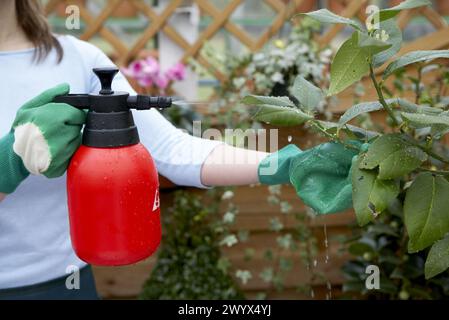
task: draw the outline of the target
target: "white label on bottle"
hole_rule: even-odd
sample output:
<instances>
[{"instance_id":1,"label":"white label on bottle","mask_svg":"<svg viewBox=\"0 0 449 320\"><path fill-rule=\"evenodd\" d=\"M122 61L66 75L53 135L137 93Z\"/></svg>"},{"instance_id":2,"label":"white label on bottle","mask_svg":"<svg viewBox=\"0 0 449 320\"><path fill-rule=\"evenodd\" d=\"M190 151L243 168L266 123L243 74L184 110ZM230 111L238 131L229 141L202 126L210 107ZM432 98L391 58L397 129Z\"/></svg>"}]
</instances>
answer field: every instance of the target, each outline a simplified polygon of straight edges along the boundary
<instances>
[{"instance_id":1,"label":"white label on bottle","mask_svg":"<svg viewBox=\"0 0 449 320\"><path fill-rule=\"evenodd\" d=\"M159 191L160 190L156 189L155 198L154 196L153 212L160 208L160 202Z\"/></svg>"}]
</instances>

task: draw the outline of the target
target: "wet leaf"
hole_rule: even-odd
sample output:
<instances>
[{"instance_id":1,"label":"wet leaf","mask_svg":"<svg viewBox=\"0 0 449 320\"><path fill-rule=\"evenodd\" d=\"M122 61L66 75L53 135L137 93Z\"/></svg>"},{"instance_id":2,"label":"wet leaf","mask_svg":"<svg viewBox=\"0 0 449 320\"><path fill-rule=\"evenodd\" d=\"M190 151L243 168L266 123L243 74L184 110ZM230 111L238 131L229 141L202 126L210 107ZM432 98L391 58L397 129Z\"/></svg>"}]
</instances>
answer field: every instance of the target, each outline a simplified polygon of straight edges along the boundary
<instances>
[{"instance_id":1,"label":"wet leaf","mask_svg":"<svg viewBox=\"0 0 449 320\"><path fill-rule=\"evenodd\" d=\"M374 55L373 60L373 64L375 68L379 67L396 54L401 48L403 39L402 35L402 31L397 25L396 21L392 20L389 20L380 22L380 29L375 31L374 36L382 37L383 36L382 32L386 32L384 34L388 35L388 39L386 42L392 46L384 51L378 53Z\"/></svg>"},{"instance_id":2,"label":"wet leaf","mask_svg":"<svg viewBox=\"0 0 449 320\"><path fill-rule=\"evenodd\" d=\"M415 51L408 53L389 64L384 73L383 79L385 79L397 70L406 66L419 62L429 61L440 58L449 58L449 50L426 50L422 51Z\"/></svg>"},{"instance_id":3,"label":"wet leaf","mask_svg":"<svg viewBox=\"0 0 449 320\"><path fill-rule=\"evenodd\" d=\"M373 170L364 170L359 168L361 162L360 158L353 162L352 171L353 201L354 208L359 225L363 226L374 220L376 216L384 211L388 207L389 203L395 199L399 192L399 184L392 180L380 180L377 176L377 172Z\"/></svg>"},{"instance_id":4,"label":"wet leaf","mask_svg":"<svg viewBox=\"0 0 449 320\"><path fill-rule=\"evenodd\" d=\"M351 26L356 29L359 30L363 30L363 26L358 22L354 20L340 16L326 9L321 9L319 10L306 13L301 13L295 16L295 17L300 16L306 16L322 23L335 24L345 24Z\"/></svg>"},{"instance_id":5,"label":"wet leaf","mask_svg":"<svg viewBox=\"0 0 449 320\"><path fill-rule=\"evenodd\" d=\"M439 240L449 232L449 217L448 213L449 203L449 182L444 178L439 176L435 176L430 173L421 173L415 180L412 185L407 191L404 206L404 218L406 227L410 238L408 246L409 253L413 253L425 249Z\"/></svg>"},{"instance_id":6,"label":"wet leaf","mask_svg":"<svg viewBox=\"0 0 449 320\"><path fill-rule=\"evenodd\" d=\"M342 91L354 83L359 80L369 72L369 65L368 61L371 56L386 49L391 46L375 39L359 32L355 32L350 39L343 43L333 60L331 68L331 81L328 96L334 95Z\"/></svg>"},{"instance_id":7,"label":"wet leaf","mask_svg":"<svg viewBox=\"0 0 449 320\"><path fill-rule=\"evenodd\" d=\"M416 8L426 6L432 5L431 1L425 0L407 0L402 2L396 6L391 8L385 9L379 11L379 20L382 21L390 19L394 17L398 14L403 10Z\"/></svg>"},{"instance_id":8,"label":"wet leaf","mask_svg":"<svg viewBox=\"0 0 449 320\"><path fill-rule=\"evenodd\" d=\"M313 110L317 109L320 104L324 99L324 95L321 89L317 87L305 79L301 76L298 76L295 80L292 92L294 96L299 102L301 106L307 110Z\"/></svg>"},{"instance_id":9,"label":"wet leaf","mask_svg":"<svg viewBox=\"0 0 449 320\"><path fill-rule=\"evenodd\" d=\"M373 142L365 156L363 156L360 166L361 169L374 169L379 167L379 173L378 178L384 180L399 178L409 173L419 167L423 162L427 160L427 155L420 149L412 145L402 138L400 134L387 134L378 138Z\"/></svg>"},{"instance_id":10,"label":"wet leaf","mask_svg":"<svg viewBox=\"0 0 449 320\"><path fill-rule=\"evenodd\" d=\"M446 237L440 240L433 245L430 250L425 264L425 274L427 280L445 271L449 268L449 235L446 235Z\"/></svg>"}]
</instances>

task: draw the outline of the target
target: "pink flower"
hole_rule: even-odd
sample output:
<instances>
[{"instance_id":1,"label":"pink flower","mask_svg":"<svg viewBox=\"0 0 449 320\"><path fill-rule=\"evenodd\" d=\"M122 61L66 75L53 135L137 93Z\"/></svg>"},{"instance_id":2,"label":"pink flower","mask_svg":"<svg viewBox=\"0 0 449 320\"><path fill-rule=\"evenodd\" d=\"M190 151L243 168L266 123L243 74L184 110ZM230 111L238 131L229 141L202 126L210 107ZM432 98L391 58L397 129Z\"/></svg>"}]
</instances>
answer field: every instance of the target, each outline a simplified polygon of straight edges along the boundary
<instances>
[{"instance_id":1,"label":"pink flower","mask_svg":"<svg viewBox=\"0 0 449 320\"><path fill-rule=\"evenodd\" d=\"M171 67L166 73L166 77L170 80L175 81L179 81L184 80L184 79L186 75L186 69L185 65L179 62L178 63Z\"/></svg>"},{"instance_id":2,"label":"pink flower","mask_svg":"<svg viewBox=\"0 0 449 320\"><path fill-rule=\"evenodd\" d=\"M140 86L146 88L151 87L153 85L153 81L152 77L148 77L143 76L136 78L137 81Z\"/></svg>"},{"instance_id":3,"label":"pink flower","mask_svg":"<svg viewBox=\"0 0 449 320\"><path fill-rule=\"evenodd\" d=\"M141 60L143 64L142 73L147 76L153 77L157 76L160 71L160 67L159 63L156 59L152 57L148 57L147 59Z\"/></svg>"},{"instance_id":4,"label":"pink flower","mask_svg":"<svg viewBox=\"0 0 449 320\"><path fill-rule=\"evenodd\" d=\"M163 91L164 90L168 87L170 80L166 75L162 74L160 74L154 79L155 83L156 86Z\"/></svg>"},{"instance_id":5,"label":"pink flower","mask_svg":"<svg viewBox=\"0 0 449 320\"><path fill-rule=\"evenodd\" d=\"M145 86L150 86L154 83L154 78L159 75L160 67L158 61L152 57L150 57L145 59L136 61L131 63L128 68L123 68L122 70L125 75L132 78L137 80L140 85Z\"/></svg>"},{"instance_id":6,"label":"pink flower","mask_svg":"<svg viewBox=\"0 0 449 320\"><path fill-rule=\"evenodd\" d=\"M133 78L138 78L140 74L141 74L143 69L143 65L142 61L134 61L136 62L132 62L127 68L122 68L122 72L127 76Z\"/></svg>"}]
</instances>

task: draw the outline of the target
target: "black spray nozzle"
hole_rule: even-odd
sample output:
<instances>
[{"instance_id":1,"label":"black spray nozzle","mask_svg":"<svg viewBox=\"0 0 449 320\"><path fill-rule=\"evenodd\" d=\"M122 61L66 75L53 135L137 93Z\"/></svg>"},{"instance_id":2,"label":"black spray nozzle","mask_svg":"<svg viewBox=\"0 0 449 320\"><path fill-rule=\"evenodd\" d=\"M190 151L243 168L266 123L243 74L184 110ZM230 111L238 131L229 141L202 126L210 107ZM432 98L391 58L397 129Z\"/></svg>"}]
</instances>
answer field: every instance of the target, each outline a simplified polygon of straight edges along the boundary
<instances>
[{"instance_id":1,"label":"black spray nozzle","mask_svg":"<svg viewBox=\"0 0 449 320\"><path fill-rule=\"evenodd\" d=\"M162 109L170 107L172 104L172 98L168 97L161 97L163 96L154 97L142 95L135 96L129 96L127 100L127 104L129 108L139 110L145 110L149 109L154 108Z\"/></svg>"}]
</instances>

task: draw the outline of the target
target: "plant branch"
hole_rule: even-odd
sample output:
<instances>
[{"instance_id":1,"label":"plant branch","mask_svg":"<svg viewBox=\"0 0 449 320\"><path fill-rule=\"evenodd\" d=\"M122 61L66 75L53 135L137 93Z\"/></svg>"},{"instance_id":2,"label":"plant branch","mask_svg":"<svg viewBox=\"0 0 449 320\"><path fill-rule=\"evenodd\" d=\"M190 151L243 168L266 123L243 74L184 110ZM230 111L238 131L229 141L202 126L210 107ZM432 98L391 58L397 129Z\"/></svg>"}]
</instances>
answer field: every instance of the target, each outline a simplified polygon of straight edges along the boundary
<instances>
[{"instance_id":1,"label":"plant branch","mask_svg":"<svg viewBox=\"0 0 449 320\"><path fill-rule=\"evenodd\" d=\"M415 86L415 93L416 97L415 100L415 104L419 104L419 102L421 98L421 90L422 72L422 66L419 66L418 69L418 77Z\"/></svg>"},{"instance_id":2,"label":"plant branch","mask_svg":"<svg viewBox=\"0 0 449 320\"><path fill-rule=\"evenodd\" d=\"M428 172L436 174L449 176L449 171L441 170L435 170L424 168L418 168L417 171L424 172Z\"/></svg>"},{"instance_id":3,"label":"plant branch","mask_svg":"<svg viewBox=\"0 0 449 320\"><path fill-rule=\"evenodd\" d=\"M440 161L441 162L447 164L449 164L449 160L446 159L442 156L436 153L431 149L418 143L418 142L413 141L409 141L412 145L420 149L426 153L433 158Z\"/></svg>"},{"instance_id":4,"label":"plant branch","mask_svg":"<svg viewBox=\"0 0 449 320\"><path fill-rule=\"evenodd\" d=\"M391 107L389 106L384 97L381 86L378 82L375 75L373 66L371 62L370 63L370 76L379 98L379 101L385 110L387 111L393 122L394 126L398 126L398 122Z\"/></svg>"},{"instance_id":5,"label":"plant branch","mask_svg":"<svg viewBox=\"0 0 449 320\"><path fill-rule=\"evenodd\" d=\"M354 150L360 151L361 150L357 147L353 145L347 143L336 135L330 133L316 120L312 120L311 119L310 124L317 129L324 135L329 139L332 141L335 141L340 143L346 147Z\"/></svg>"}]
</instances>

